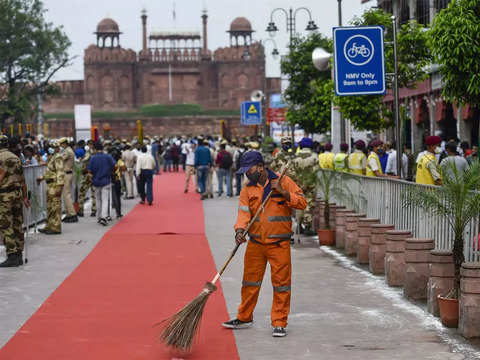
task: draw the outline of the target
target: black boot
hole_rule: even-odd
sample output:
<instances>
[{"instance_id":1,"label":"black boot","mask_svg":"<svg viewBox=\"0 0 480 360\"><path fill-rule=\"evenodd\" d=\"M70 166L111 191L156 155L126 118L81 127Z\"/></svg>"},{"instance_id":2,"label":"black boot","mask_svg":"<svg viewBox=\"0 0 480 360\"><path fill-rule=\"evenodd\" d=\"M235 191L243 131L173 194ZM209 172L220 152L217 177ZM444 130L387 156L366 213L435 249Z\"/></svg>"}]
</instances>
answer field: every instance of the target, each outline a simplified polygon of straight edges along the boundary
<instances>
[{"instance_id":1,"label":"black boot","mask_svg":"<svg viewBox=\"0 0 480 360\"><path fill-rule=\"evenodd\" d=\"M17 256L19 264L19 265L23 265L24 264L23 259L23 255L22 251L17 251Z\"/></svg>"},{"instance_id":2,"label":"black boot","mask_svg":"<svg viewBox=\"0 0 480 360\"><path fill-rule=\"evenodd\" d=\"M7 255L7 258L4 262L0 263L0 268L3 267L17 267L21 264L19 262L17 253L12 253Z\"/></svg>"},{"instance_id":3,"label":"black boot","mask_svg":"<svg viewBox=\"0 0 480 360\"><path fill-rule=\"evenodd\" d=\"M84 215L83 211L79 211L77 214L78 217L84 217Z\"/></svg>"}]
</instances>

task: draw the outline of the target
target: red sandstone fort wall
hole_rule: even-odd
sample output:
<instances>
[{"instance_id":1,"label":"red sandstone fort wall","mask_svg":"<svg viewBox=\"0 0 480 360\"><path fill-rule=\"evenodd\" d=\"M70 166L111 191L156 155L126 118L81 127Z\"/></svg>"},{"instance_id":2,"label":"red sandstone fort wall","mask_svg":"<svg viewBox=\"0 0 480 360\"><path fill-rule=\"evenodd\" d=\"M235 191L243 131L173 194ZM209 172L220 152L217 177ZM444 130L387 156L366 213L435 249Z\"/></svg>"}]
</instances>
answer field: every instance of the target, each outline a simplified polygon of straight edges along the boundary
<instances>
[{"instance_id":1,"label":"red sandstone fort wall","mask_svg":"<svg viewBox=\"0 0 480 360\"><path fill-rule=\"evenodd\" d=\"M232 138L248 136L254 135L256 130L255 126L244 126L240 124L240 117L236 116L187 116L183 117L143 118L94 119L92 125L97 126L101 136L105 135L105 130L109 130L110 134L115 137L122 138L131 138L137 135L137 119L142 120L145 136L152 136L201 135L220 135L223 121L225 130L230 133ZM49 119L47 122L49 130L47 136L54 138L74 135L74 123L73 119Z\"/></svg>"}]
</instances>

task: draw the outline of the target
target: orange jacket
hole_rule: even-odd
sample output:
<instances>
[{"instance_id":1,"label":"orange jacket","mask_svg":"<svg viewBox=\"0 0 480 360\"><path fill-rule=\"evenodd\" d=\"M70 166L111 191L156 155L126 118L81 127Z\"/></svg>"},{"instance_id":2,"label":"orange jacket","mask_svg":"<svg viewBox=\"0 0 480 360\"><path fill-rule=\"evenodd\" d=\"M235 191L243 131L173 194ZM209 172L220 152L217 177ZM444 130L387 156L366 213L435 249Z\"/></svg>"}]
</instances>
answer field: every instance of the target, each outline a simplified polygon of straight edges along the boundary
<instances>
[{"instance_id":1,"label":"orange jacket","mask_svg":"<svg viewBox=\"0 0 480 360\"><path fill-rule=\"evenodd\" d=\"M260 214L256 222L253 223L248 234L252 240L265 244L274 243L286 239L290 239L292 235L291 208L304 210L307 204L306 199L302 191L292 179L285 175L281 182L282 188L290 193L290 201L287 202L285 198L278 192L274 191L264 210ZM236 229L246 229L249 222L256 212L271 189L270 179L275 179L280 176L267 168L268 178L264 186L250 183L241 190L239 201L239 205L237 221L234 227Z\"/></svg>"}]
</instances>

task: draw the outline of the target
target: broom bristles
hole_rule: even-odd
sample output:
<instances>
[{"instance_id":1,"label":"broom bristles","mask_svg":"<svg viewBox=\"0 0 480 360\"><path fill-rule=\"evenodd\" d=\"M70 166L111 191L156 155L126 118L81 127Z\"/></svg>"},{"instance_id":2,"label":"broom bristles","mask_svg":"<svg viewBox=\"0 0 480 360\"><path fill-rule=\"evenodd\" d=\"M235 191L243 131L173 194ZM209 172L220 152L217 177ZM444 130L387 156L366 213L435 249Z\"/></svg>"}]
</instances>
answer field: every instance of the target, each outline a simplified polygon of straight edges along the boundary
<instances>
[{"instance_id":1,"label":"broom bristles","mask_svg":"<svg viewBox=\"0 0 480 360\"><path fill-rule=\"evenodd\" d=\"M188 351L191 349L195 335L198 331L206 303L211 293L217 289L215 285L209 282L207 282L202 292L198 295L188 304L178 312L170 317L155 325L165 324L163 330L160 335L159 339L167 345L176 349L184 351Z\"/></svg>"}]
</instances>

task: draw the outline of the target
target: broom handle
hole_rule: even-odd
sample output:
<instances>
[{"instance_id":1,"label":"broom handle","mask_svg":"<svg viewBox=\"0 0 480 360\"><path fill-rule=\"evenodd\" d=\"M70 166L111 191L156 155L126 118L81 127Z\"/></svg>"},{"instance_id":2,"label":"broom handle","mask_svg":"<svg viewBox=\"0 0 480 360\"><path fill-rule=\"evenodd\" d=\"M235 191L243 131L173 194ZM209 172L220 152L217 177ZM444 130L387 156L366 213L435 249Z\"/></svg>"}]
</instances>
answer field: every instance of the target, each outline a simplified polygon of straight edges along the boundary
<instances>
[{"instance_id":1,"label":"broom handle","mask_svg":"<svg viewBox=\"0 0 480 360\"><path fill-rule=\"evenodd\" d=\"M261 205L257 210L254 216L250 221L247 226L247 227L244 231L243 235L245 236L248 232L253 223L255 222L259 215L261 211L262 211L272 195L273 189L272 189L264 200ZM231 252L229 257L223 265L221 269L215 276L211 283L215 284L221 276L229 264L232 259L235 255L241 244L237 243L235 247ZM289 163L287 163L281 174L279 180L279 184L289 167Z\"/></svg>"}]
</instances>

